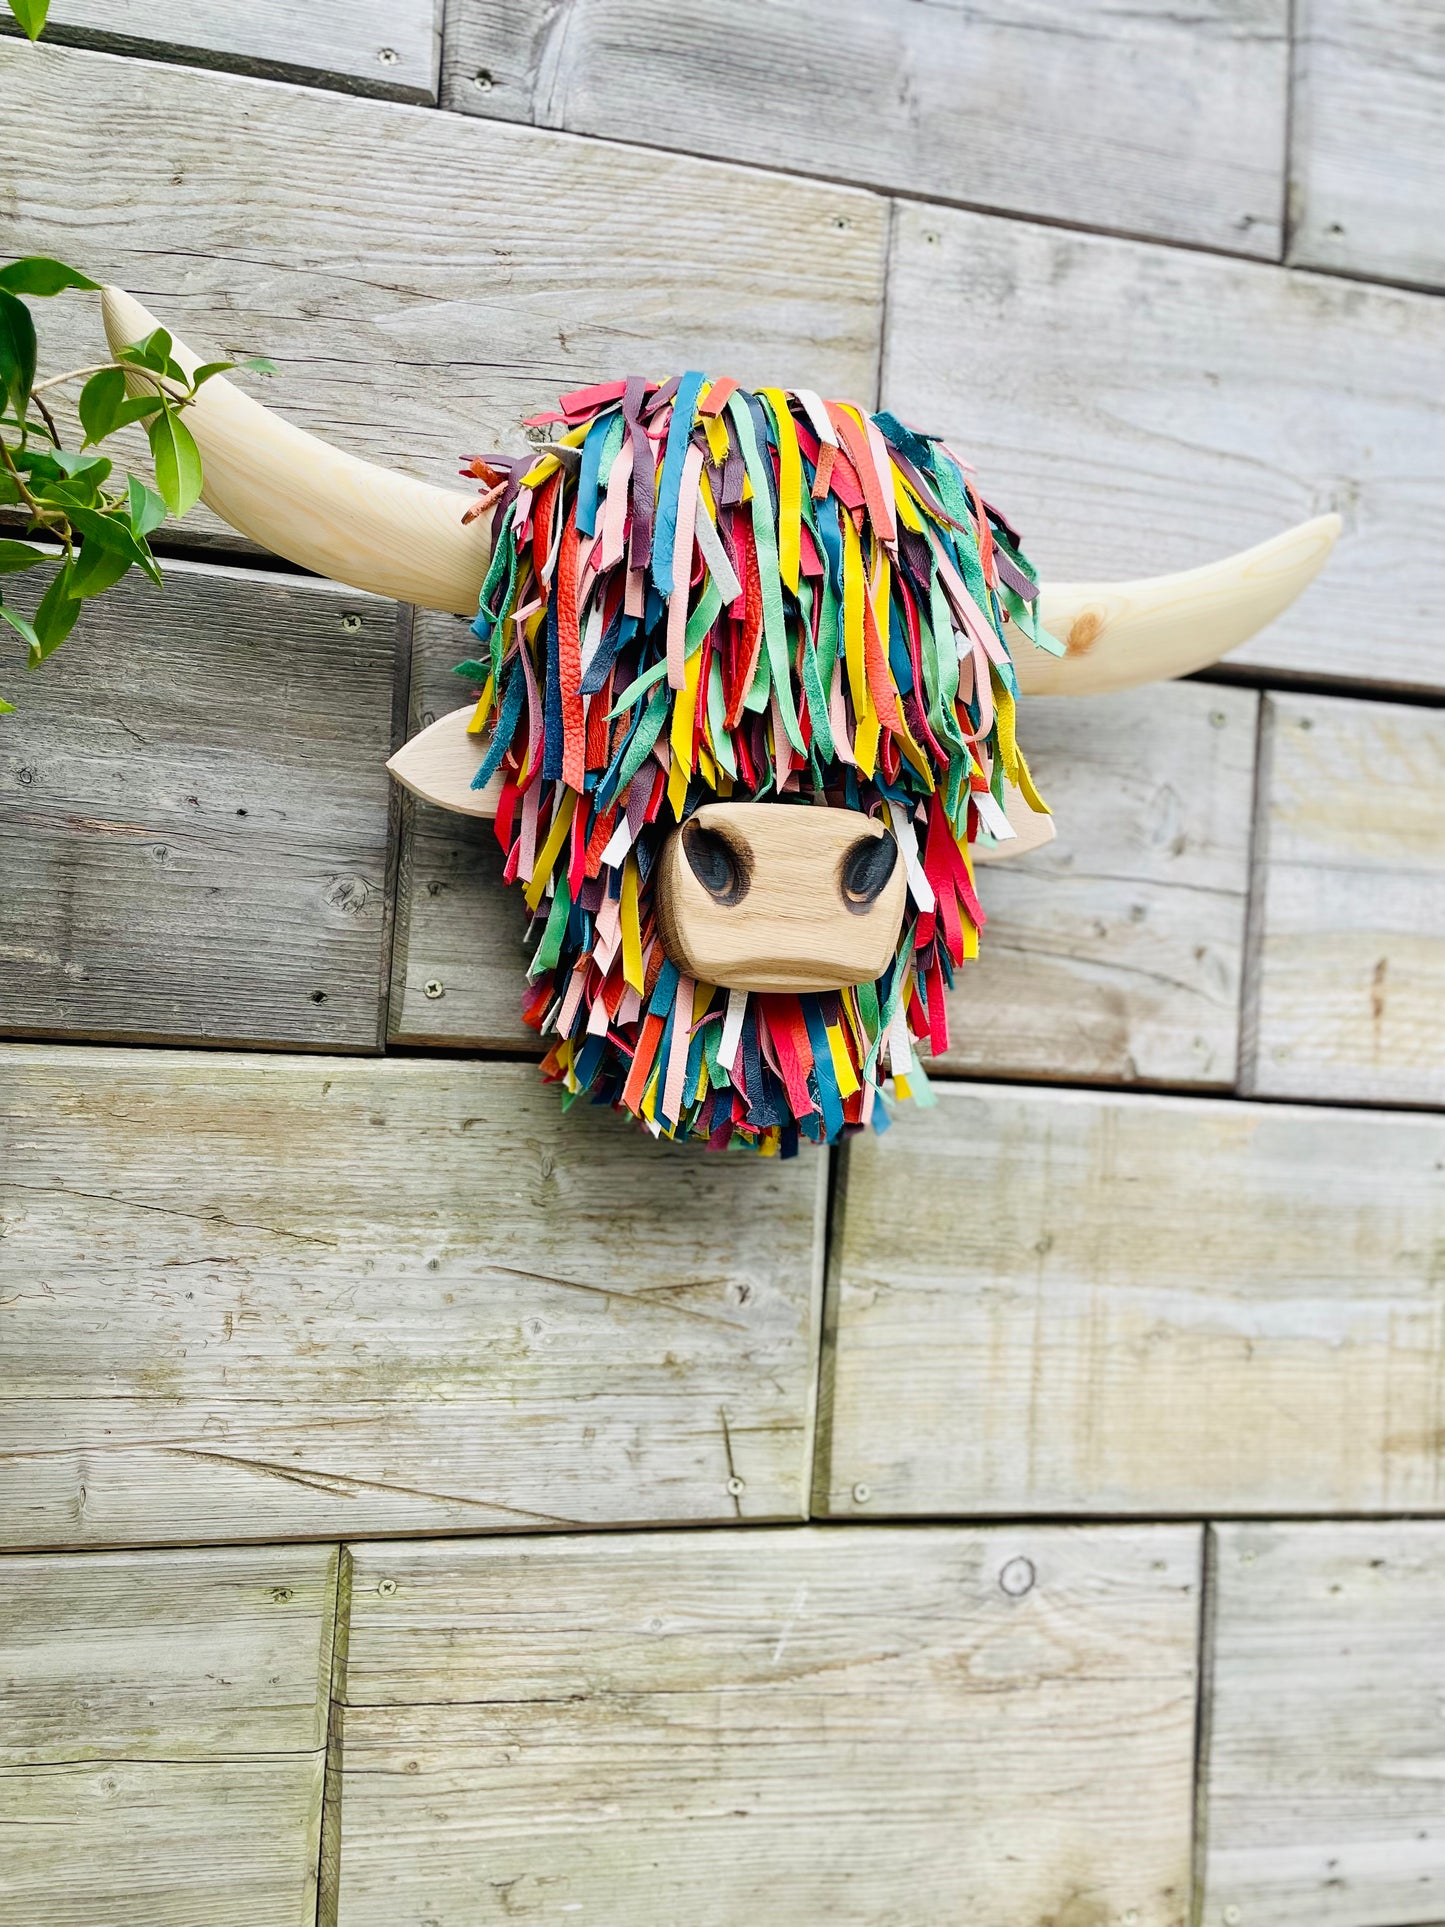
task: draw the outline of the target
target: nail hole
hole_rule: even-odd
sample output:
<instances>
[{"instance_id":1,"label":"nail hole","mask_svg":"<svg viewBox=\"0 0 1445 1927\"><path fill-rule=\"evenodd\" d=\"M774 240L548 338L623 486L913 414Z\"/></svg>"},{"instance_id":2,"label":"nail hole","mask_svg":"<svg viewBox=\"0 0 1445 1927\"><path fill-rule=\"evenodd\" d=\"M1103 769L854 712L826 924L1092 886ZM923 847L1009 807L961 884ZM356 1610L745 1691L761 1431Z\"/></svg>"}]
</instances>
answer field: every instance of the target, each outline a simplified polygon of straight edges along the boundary
<instances>
[{"instance_id":1,"label":"nail hole","mask_svg":"<svg viewBox=\"0 0 1445 1927\"><path fill-rule=\"evenodd\" d=\"M399 55L395 49L388 47L381 47L376 54L379 63L385 65L393 65L398 63Z\"/></svg>"},{"instance_id":2,"label":"nail hole","mask_svg":"<svg viewBox=\"0 0 1445 1927\"><path fill-rule=\"evenodd\" d=\"M345 631L350 632L358 631L362 626L362 619L359 614L349 613L342 616L342 626Z\"/></svg>"},{"instance_id":3,"label":"nail hole","mask_svg":"<svg viewBox=\"0 0 1445 1927\"><path fill-rule=\"evenodd\" d=\"M1034 1587L1036 1575L1034 1565L1027 1557L1016 1557L1005 1564L999 1576L1000 1588L1010 1597L1017 1598L1025 1595Z\"/></svg>"},{"instance_id":4,"label":"nail hole","mask_svg":"<svg viewBox=\"0 0 1445 1927\"><path fill-rule=\"evenodd\" d=\"M495 84L494 77L489 70L482 68L477 71L473 78L473 84L479 91L488 92L492 90Z\"/></svg>"}]
</instances>

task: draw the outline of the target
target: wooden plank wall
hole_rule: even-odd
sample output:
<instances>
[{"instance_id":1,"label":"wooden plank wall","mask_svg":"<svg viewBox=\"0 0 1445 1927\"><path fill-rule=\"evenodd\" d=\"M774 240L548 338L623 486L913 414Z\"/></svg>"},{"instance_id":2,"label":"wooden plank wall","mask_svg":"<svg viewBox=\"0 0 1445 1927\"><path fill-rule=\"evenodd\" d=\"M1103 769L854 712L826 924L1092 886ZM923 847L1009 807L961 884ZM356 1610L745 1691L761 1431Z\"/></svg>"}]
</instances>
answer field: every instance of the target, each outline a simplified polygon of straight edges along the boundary
<instances>
[{"instance_id":1,"label":"wooden plank wall","mask_svg":"<svg viewBox=\"0 0 1445 1927\"><path fill-rule=\"evenodd\" d=\"M0 1927L311 1927L583 1918L811 1927L1421 1927L1445 1914L1438 1742L1445 1527L1445 408L1445 40L1430 0L886 6L879 0L394 0L389 4L59 0L40 46L0 36L0 257L43 250L131 287L199 348L270 353L281 369L265 398L353 450L441 481L568 386L693 364L887 403L956 437L1050 576L1142 575L1190 565L1329 507L1346 522L1332 569L1294 611L1204 679L1025 709L1022 734L1060 827L1048 849L984 872L985 954L958 982L937 1106L841 1153L767 1164L674 1151L541 1089L519 1005L522 924L488 830L387 794L386 753L456 701L468 627L279 570L200 510L176 532L164 591L130 585L94 608L0 729ZM99 318L73 297L46 315L49 365L90 360Z\"/></svg>"}]
</instances>

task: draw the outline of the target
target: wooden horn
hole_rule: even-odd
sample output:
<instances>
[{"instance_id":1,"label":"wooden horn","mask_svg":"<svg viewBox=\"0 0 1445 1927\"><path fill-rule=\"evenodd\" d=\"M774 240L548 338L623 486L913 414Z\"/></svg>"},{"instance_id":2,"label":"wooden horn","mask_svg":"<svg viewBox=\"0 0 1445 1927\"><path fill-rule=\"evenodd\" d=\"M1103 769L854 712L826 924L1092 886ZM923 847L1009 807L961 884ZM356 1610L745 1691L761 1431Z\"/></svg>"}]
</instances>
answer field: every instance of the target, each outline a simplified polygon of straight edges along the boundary
<instances>
[{"instance_id":1,"label":"wooden horn","mask_svg":"<svg viewBox=\"0 0 1445 1927\"><path fill-rule=\"evenodd\" d=\"M461 516L477 499L460 490L437 487L347 454L293 425L219 376L204 384L185 417L203 456L205 503L230 526L280 557L362 591L444 612L475 615L490 553L490 518L482 515L465 527ZM160 324L139 302L119 288L106 287L101 295L105 328L112 352L144 340ZM177 339L171 355L189 374L202 360ZM147 386L143 377L130 384L139 393Z\"/></svg>"},{"instance_id":2,"label":"wooden horn","mask_svg":"<svg viewBox=\"0 0 1445 1927\"><path fill-rule=\"evenodd\" d=\"M1026 694L1087 695L1183 676L1214 663L1282 613L1313 579L1328 558L1341 527L1340 516L1330 513L1314 518L1241 553L1180 573L1128 582L1040 586L1039 617L1044 627L1067 646L1062 659L1034 646L1017 629L1010 629L1009 642L1021 690Z\"/></svg>"},{"instance_id":3,"label":"wooden horn","mask_svg":"<svg viewBox=\"0 0 1445 1927\"><path fill-rule=\"evenodd\" d=\"M491 549L488 517L464 526L461 517L476 498L419 481L346 454L284 420L218 376L203 386L187 416L205 465L204 500L225 522L276 554L353 587L431 609L469 615L475 612ZM1186 675L1219 659L1281 614L1323 567L1341 527L1339 516L1327 513L1239 554L1178 574L1129 582L1041 585L1038 611L1045 627L1067 645L1062 659L1037 648L1015 629L1010 639L1020 687L1027 694L1086 695ZM107 287L101 301L112 352L142 340L159 325L143 305L119 288ZM200 358L175 339L172 355L189 373Z\"/></svg>"}]
</instances>

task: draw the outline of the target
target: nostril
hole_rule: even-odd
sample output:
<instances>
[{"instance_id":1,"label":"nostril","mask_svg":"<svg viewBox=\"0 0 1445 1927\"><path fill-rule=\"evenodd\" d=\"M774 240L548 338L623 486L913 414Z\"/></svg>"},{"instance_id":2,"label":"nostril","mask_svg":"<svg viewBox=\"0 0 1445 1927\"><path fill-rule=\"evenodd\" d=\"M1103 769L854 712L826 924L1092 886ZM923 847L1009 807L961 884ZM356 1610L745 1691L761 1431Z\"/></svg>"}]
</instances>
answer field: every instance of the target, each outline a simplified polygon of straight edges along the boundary
<instances>
[{"instance_id":1,"label":"nostril","mask_svg":"<svg viewBox=\"0 0 1445 1927\"><path fill-rule=\"evenodd\" d=\"M747 870L730 842L720 834L694 822L683 827L682 846L690 868L704 889L718 903L725 906L737 905L746 896L749 885Z\"/></svg>"},{"instance_id":2,"label":"nostril","mask_svg":"<svg viewBox=\"0 0 1445 1927\"><path fill-rule=\"evenodd\" d=\"M869 909L881 894L892 875L898 856L897 844L892 836L886 835L861 839L850 848L843 859L840 876L841 893L848 908L860 913Z\"/></svg>"}]
</instances>

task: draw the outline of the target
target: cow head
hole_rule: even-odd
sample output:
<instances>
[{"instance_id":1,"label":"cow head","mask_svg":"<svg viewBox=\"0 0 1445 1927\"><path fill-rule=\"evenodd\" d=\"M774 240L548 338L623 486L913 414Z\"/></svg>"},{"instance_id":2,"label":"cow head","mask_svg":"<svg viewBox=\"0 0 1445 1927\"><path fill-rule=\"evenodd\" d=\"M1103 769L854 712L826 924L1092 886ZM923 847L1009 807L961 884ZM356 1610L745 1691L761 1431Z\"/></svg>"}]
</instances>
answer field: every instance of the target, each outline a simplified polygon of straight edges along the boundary
<instances>
[{"instance_id":1,"label":"cow head","mask_svg":"<svg viewBox=\"0 0 1445 1927\"><path fill-rule=\"evenodd\" d=\"M549 446L522 459L472 458L479 497L433 488L353 459L290 426L218 378L203 387L191 414L213 510L276 553L358 588L474 618L478 655L461 666L476 700L415 737L389 765L402 784L442 807L491 818L534 920L525 1015L551 1041L543 1072L572 1092L628 1110L656 1133L777 1152L885 1121L880 1088L928 1099L918 1052L947 1046L945 993L983 926L972 867L1053 834L1018 741L1018 699L1029 692L1090 693L1189 672L1213 661L1281 612L1324 562L1339 524L1325 516L1240 556L1177 576L1125 583L1040 589L1012 528L945 444L881 412L689 374L660 384L633 377L562 397ZM113 347L144 338L157 324L130 297L108 289L104 309Z\"/></svg>"}]
</instances>

